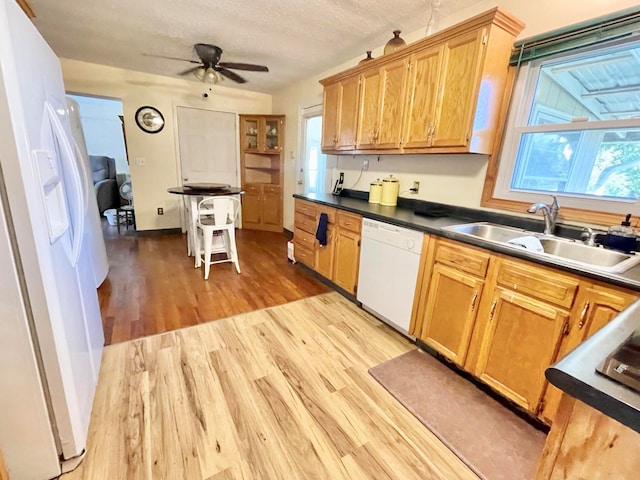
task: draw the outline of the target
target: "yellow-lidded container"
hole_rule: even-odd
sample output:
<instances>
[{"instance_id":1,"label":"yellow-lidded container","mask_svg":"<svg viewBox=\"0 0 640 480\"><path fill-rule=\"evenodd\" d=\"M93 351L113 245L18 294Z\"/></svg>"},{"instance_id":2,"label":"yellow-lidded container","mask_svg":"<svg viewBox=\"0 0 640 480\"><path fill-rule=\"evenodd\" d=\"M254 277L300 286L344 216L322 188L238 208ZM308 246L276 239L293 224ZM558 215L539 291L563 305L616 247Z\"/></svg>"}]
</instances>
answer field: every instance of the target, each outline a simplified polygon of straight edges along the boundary
<instances>
[{"instance_id":1,"label":"yellow-lidded container","mask_svg":"<svg viewBox=\"0 0 640 480\"><path fill-rule=\"evenodd\" d=\"M380 204L384 206L396 206L399 192L399 180L391 175L383 180L382 190Z\"/></svg>"},{"instance_id":2,"label":"yellow-lidded container","mask_svg":"<svg viewBox=\"0 0 640 480\"><path fill-rule=\"evenodd\" d=\"M370 186L369 195L369 203L379 204L381 200L383 183L380 179L375 180L377 181L371 182Z\"/></svg>"}]
</instances>

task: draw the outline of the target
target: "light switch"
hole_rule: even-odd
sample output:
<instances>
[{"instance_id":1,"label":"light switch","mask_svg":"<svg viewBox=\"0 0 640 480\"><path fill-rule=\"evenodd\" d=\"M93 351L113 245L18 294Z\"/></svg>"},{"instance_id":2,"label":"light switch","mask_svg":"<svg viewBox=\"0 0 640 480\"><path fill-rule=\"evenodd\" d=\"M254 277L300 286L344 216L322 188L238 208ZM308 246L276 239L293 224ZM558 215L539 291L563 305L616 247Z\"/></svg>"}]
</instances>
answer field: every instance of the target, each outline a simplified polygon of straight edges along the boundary
<instances>
[{"instance_id":1,"label":"light switch","mask_svg":"<svg viewBox=\"0 0 640 480\"><path fill-rule=\"evenodd\" d=\"M137 166L144 166L145 164L145 158L143 157L136 157L135 162Z\"/></svg>"}]
</instances>

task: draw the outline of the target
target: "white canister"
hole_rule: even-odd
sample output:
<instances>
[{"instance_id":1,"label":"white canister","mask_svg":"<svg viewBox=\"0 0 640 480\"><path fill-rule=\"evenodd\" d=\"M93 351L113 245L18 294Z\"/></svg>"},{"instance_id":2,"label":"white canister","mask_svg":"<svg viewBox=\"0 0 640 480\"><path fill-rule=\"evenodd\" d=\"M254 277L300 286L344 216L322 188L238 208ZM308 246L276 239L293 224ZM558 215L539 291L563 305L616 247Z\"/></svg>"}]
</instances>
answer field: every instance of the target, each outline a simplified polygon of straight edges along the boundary
<instances>
[{"instance_id":1,"label":"white canister","mask_svg":"<svg viewBox=\"0 0 640 480\"><path fill-rule=\"evenodd\" d=\"M391 175L388 177L383 179L383 181L380 204L384 206L396 206L399 192L399 180Z\"/></svg>"},{"instance_id":2,"label":"white canister","mask_svg":"<svg viewBox=\"0 0 640 480\"><path fill-rule=\"evenodd\" d=\"M369 200L368 198L369 203L379 204L381 200L383 183L380 179L375 180L377 181L371 182L370 186L369 195Z\"/></svg>"}]
</instances>

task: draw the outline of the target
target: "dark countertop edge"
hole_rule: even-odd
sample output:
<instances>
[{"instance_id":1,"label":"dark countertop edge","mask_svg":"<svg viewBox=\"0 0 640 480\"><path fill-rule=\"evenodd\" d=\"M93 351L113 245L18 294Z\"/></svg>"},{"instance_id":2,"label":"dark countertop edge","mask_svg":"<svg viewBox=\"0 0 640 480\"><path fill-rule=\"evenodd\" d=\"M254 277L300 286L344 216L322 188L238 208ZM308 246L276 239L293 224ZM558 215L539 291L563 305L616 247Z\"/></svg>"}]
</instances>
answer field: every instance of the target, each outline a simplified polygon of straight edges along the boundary
<instances>
[{"instance_id":1,"label":"dark countertop edge","mask_svg":"<svg viewBox=\"0 0 640 480\"><path fill-rule=\"evenodd\" d=\"M545 373L546 378L554 385L571 396L587 404L635 431L640 433L640 393L596 372L596 368L603 363L606 358L637 329L640 328L640 301L639 299L618 315L610 322L554 365L548 368Z\"/></svg>"},{"instance_id":2,"label":"dark countertop edge","mask_svg":"<svg viewBox=\"0 0 640 480\"><path fill-rule=\"evenodd\" d=\"M545 373L547 380L554 385L562 390L569 395L588 405L639 433L640 433L640 411L632 406L613 397L603 391L597 389L566 372L555 367L549 367Z\"/></svg>"},{"instance_id":3,"label":"dark countertop edge","mask_svg":"<svg viewBox=\"0 0 640 480\"><path fill-rule=\"evenodd\" d=\"M542 231L543 221L494 212L431 202L424 202L408 199L399 198L399 205L395 207L385 207L367 202L366 192L355 191L339 196L329 194L315 195L293 194L293 197L355 213L364 217L436 235L543 265L631 290L640 291L640 266L634 267L622 274L613 273L590 269L586 266L582 268L570 263L563 263L561 259L544 257L538 254L532 254L523 249L486 241L479 238L442 229L452 225L483 221L502 224L532 231ZM445 217L430 217L413 214L413 210L419 202L435 209L446 209L450 214ZM560 226L560 236L574 238L579 234L579 227ZM638 276L637 280L624 276L633 270ZM382 212L373 211L378 209L386 211Z\"/></svg>"}]
</instances>

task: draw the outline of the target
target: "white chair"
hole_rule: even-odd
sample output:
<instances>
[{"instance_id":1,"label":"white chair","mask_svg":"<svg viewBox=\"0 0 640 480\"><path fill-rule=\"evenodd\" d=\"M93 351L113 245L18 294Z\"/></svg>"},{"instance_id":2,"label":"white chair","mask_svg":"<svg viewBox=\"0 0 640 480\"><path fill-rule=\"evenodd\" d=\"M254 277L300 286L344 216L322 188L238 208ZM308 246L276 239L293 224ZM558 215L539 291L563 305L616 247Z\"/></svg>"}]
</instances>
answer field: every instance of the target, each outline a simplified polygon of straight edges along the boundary
<instances>
[{"instance_id":1,"label":"white chair","mask_svg":"<svg viewBox=\"0 0 640 480\"><path fill-rule=\"evenodd\" d=\"M241 274L238 258L235 236L235 223L239 214L240 202L236 197L220 196L205 198L199 202L197 209L195 244L195 267L199 268L203 260L205 264L205 280L209 278L210 265L225 262L233 262L238 273ZM211 258L213 253L226 253L227 259L212 262ZM213 240L215 232L221 232L214 237L223 243L214 250L213 246Z\"/></svg>"}]
</instances>

